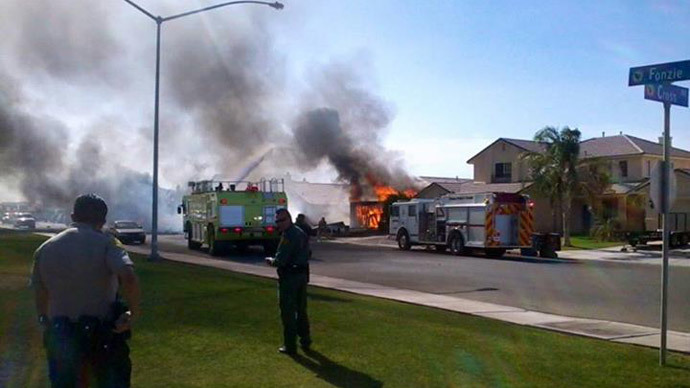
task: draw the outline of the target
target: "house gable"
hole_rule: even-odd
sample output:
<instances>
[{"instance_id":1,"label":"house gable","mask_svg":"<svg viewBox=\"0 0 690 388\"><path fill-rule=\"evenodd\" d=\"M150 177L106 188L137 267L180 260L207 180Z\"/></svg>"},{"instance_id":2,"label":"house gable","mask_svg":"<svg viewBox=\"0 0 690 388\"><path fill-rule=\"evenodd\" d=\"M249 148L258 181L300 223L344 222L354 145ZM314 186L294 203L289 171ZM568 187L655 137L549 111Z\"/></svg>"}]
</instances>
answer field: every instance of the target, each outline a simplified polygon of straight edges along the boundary
<instances>
[{"instance_id":1,"label":"house gable","mask_svg":"<svg viewBox=\"0 0 690 388\"><path fill-rule=\"evenodd\" d=\"M416 198L436 198L443 195L450 193L451 191L445 188L438 183L433 182L421 190L417 193Z\"/></svg>"},{"instance_id":2,"label":"house gable","mask_svg":"<svg viewBox=\"0 0 690 388\"><path fill-rule=\"evenodd\" d=\"M528 176L526 165L520 158L521 154L538 150L542 147L539 143L529 141L499 138L479 153L472 157L467 162L474 165L474 181L486 183L505 183L518 182L526 180Z\"/></svg>"}]
</instances>

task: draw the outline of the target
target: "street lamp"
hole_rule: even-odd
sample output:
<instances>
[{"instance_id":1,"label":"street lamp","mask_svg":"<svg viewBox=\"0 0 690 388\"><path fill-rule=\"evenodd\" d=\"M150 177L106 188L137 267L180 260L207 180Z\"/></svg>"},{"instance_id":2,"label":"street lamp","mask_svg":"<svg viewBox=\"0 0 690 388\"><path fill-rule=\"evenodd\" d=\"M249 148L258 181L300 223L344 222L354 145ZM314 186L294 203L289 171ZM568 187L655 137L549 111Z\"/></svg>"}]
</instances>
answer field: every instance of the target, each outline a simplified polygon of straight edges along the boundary
<instances>
[{"instance_id":1,"label":"street lamp","mask_svg":"<svg viewBox=\"0 0 690 388\"><path fill-rule=\"evenodd\" d=\"M156 47L156 65L155 88L154 123L153 154L153 177L152 200L152 227L151 250L149 260L156 261L160 259L158 251L158 156L159 111L159 87L160 65L160 47L161 25L167 21L231 5L242 4L258 4L267 5L278 10L283 9L284 5L276 1L272 3L261 1L232 1L206 7L182 13L166 17L155 16L137 4L130 0L123 0L156 22L157 26Z\"/></svg>"}]
</instances>

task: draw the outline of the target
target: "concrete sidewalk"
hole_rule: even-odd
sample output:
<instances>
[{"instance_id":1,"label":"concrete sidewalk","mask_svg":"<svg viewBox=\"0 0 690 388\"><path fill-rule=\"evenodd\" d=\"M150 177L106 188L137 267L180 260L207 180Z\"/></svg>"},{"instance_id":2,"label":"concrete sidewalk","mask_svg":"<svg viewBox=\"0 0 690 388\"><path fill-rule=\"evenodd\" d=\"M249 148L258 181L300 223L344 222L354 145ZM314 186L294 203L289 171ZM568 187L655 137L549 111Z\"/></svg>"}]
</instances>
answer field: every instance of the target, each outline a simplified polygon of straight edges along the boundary
<instances>
[{"instance_id":1,"label":"concrete sidewalk","mask_svg":"<svg viewBox=\"0 0 690 388\"><path fill-rule=\"evenodd\" d=\"M630 263L634 264L661 265L662 261L662 255L660 251L644 250L646 251L639 250L635 252L621 252L621 247L595 250L576 250L558 251L559 258L577 260L586 260ZM684 250L674 250L669 253L669 266L680 267L690 267L690 258L686 256Z\"/></svg>"},{"instance_id":2,"label":"concrete sidewalk","mask_svg":"<svg viewBox=\"0 0 690 388\"><path fill-rule=\"evenodd\" d=\"M563 250L558 252L558 259L589 261L597 261L652 265L661 265L661 250L642 250L623 252L621 250L622 246L610 248L593 250ZM379 247L384 247L397 248L397 242L390 237L378 236L339 238L327 240L327 242L352 244ZM690 267L690 249L675 249L670 252L669 259L669 265L679 267ZM554 259L545 259L537 257L525 256L520 256L518 250L508 251L507 255L514 258L523 258L529 260L540 260L551 261Z\"/></svg>"},{"instance_id":3,"label":"concrete sidewalk","mask_svg":"<svg viewBox=\"0 0 690 388\"><path fill-rule=\"evenodd\" d=\"M659 329L617 322L577 318L548 314L511 307L442 295L433 294L341 279L311 274L310 284L314 286L357 294L381 298L489 318L511 323L616 342L632 344L658 348L660 341ZM184 254L161 252L162 257L167 260L210 267L269 278L277 278L274 268ZM681 332L668 331L668 349L690 354L690 334ZM145 255L149 254L149 248L145 246L126 246L129 251Z\"/></svg>"}]
</instances>

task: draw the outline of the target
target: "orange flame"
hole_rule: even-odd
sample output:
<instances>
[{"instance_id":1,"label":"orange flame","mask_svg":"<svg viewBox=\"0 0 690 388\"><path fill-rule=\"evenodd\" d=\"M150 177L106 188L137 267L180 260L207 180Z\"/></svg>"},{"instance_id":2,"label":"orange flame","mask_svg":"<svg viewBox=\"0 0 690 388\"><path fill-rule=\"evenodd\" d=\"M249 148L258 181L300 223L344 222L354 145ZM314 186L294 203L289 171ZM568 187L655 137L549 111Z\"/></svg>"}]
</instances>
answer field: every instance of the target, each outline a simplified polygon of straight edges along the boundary
<instances>
[{"instance_id":1,"label":"orange flame","mask_svg":"<svg viewBox=\"0 0 690 388\"><path fill-rule=\"evenodd\" d=\"M377 197L379 201L383 202L384 201L389 197L398 193L398 191L393 188L389 186L377 185L378 186L374 186L374 190Z\"/></svg>"},{"instance_id":2,"label":"orange flame","mask_svg":"<svg viewBox=\"0 0 690 388\"><path fill-rule=\"evenodd\" d=\"M361 184L359 178L353 178L350 182L350 198L351 202L357 202L361 200L363 195L369 200L371 194L376 195L378 201L383 202L393 195L405 196L411 198L417 194L417 190L409 186L405 189L395 188L386 184L371 173L364 174L365 183ZM373 189L373 194L368 190ZM364 193L363 191L367 191L369 193Z\"/></svg>"},{"instance_id":3,"label":"orange flame","mask_svg":"<svg viewBox=\"0 0 690 388\"><path fill-rule=\"evenodd\" d=\"M374 191L379 201L382 202L386 201L390 196L395 195L403 195L409 198L413 197L417 194L417 190L409 189L399 191L390 186L378 185L374 185Z\"/></svg>"},{"instance_id":4,"label":"orange flame","mask_svg":"<svg viewBox=\"0 0 690 388\"><path fill-rule=\"evenodd\" d=\"M377 229L381 221L381 218L383 214L383 206L379 202L374 204L357 204L356 209L356 216L359 223L362 227L370 229Z\"/></svg>"}]
</instances>

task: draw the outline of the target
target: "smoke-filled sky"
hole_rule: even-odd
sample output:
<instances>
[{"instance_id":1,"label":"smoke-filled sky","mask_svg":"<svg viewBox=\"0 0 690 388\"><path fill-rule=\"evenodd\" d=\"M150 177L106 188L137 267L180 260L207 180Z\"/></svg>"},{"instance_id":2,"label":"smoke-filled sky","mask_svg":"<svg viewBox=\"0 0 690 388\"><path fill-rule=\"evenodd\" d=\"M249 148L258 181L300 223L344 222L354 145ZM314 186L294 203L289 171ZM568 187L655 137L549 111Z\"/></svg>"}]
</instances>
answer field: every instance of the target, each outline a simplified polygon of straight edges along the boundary
<instances>
[{"instance_id":1,"label":"smoke-filled sky","mask_svg":"<svg viewBox=\"0 0 690 388\"><path fill-rule=\"evenodd\" d=\"M256 5L233 6L164 23L161 74L160 170L162 186L172 188L191 179L219 176L233 178L261 159L254 174L296 172L318 181L361 178L363 164L384 179L406 178L404 174L472 177L467 160L498 137L528 138L545 125L580 127L584 138L623 132L655 141L662 128L662 105L643 100L641 88L627 88L628 67L688 59L686 38L690 33L690 8L681 2L661 1L556 2L544 4L507 1L484 2L392 0L287 0L283 11ZM145 192L151 172L155 23L123 1L49 0L5 0L0 7L0 158L0 200L22 199L62 202L80 190L92 188L120 197L124 181L133 193ZM216 3L212 1L142 0L137 2L155 14L165 16ZM690 128L689 110L675 107L671 115L674 145L690 150L690 137L680 135Z\"/></svg>"},{"instance_id":2,"label":"smoke-filled sky","mask_svg":"<svg viewBox=\"0 0 690 388\"><path fill-rule=\"evenodd\" d=\"M183 187L188 180L273 176L296 172L341 182L389 184L405 189L413 184L398 155L385 149L380 143L395 114L394 105L377 93L367 56L358 52L313 63L298 76L290 73L290 53L277 46L279 31L294 23L290 15L265 6L245 6L163 23L161 78L160 146L161 187ZM77 194L93 190L106 198L117 217L141 219L150 205L151 161L155 23L124 2L37 0L28 5L19 1L9 2L1 18L4 55L0 64L0 88L3 104L0 108L0 160L4 167L0 174L4 196L15 196L50 207L66 207ZM153 14L166 16L208 4L204 2L186 3L171 1L139 1ZM175 198L170 194L171 203L162 202L162 214L173 214Z\"/></svg>"}]
</instances>

